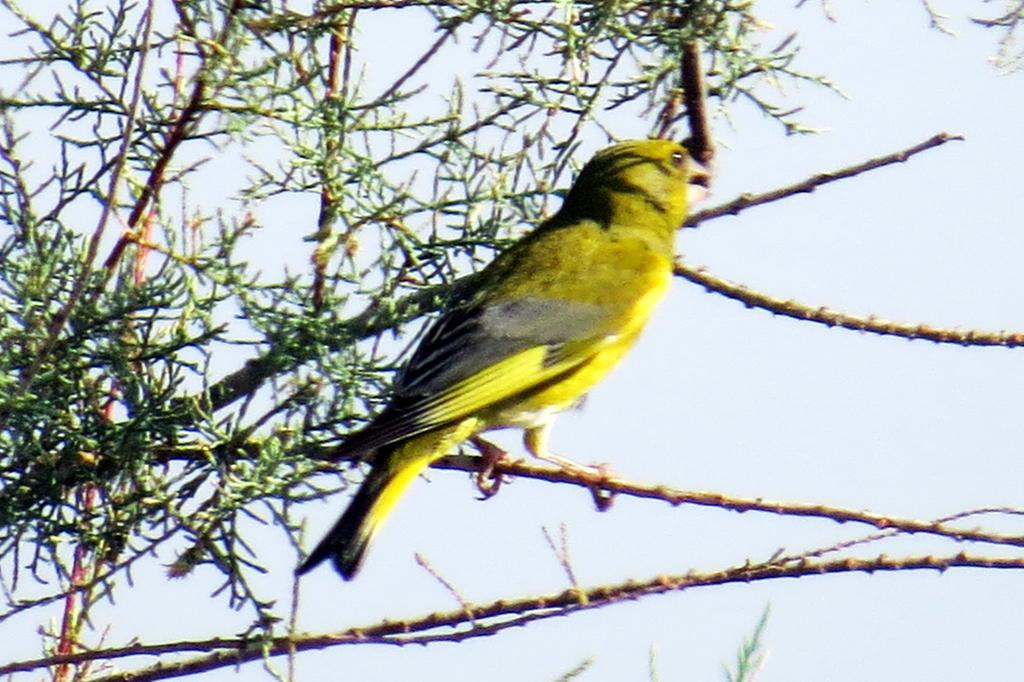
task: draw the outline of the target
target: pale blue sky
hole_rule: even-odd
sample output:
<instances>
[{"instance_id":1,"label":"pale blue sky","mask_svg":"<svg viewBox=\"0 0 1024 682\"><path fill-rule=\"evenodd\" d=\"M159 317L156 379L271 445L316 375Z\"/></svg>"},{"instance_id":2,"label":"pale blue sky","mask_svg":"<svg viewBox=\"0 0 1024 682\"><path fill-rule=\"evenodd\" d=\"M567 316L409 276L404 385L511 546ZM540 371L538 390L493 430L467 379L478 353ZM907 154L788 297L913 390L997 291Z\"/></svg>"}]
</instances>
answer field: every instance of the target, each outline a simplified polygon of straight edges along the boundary
<instances>
[{"instance_id":1,"label":"pale blue sky","mask_svg":"<svg viewBox=\"0 0 1024 682\"><path fill-rule=\"evenodd\" d=\"M850 96L845 100L811 86L787 87L788 102L806 105L803 121L826 132L792 138L748 109L736 108L732 127L719 123L720 153L711 206L746 191L766 190L914 144L941 130L967 137L898 165L684 232L678 245L686 260L773 295L850 312L963 328L1020 329L1024 227L1019 212L1020 155L1024 147L1024 74L999 76L987 61L996 39L957 15L949 20L957 39L927 29L927 17L916 2L833 3L838 23L826 21L817 7L765 2L756 11L778 28L768 45L797 29L803 68L827 75ZM734 495L834 504L924 520L979 506L1024 506L1020 351L946 346L871 336L773 317L678 281L633 355L591 395L583 411L561 417L552 440L555 451L581 461L602 461L627 478ZM1015 667L1024 618L1024 577L1015 572L953 570L946 573L831 576L689 591L540 623L481 640L423 648L351 647L300 656L300 680L553 680L588 657L594 663L578 680L647 680L650 648L655 647L660 680L721 680L721 669L771 602L763 682L1002 679ZM586 493L520 479L483 504L463 474L438 471L414 486L380 535L358 580L345 584L326 568L303 579L302 629L316 632L458 607L412 557L419 551L469 599L477 602L565 589L565 579L540 530L567 525L576 573L583 584L719 568L867 534L867 530L814 520L784 519L620 498L609 513L598 514ZM136 587L96 613L97 622L112 622L111 640L161 641L237 631L249 617L226 612L203 575L167 584L158 565L136 571ZM266 580L287 601L294 556L280 532L253 533L262 555L281 555ZM861 551L861 556L956 552L954 545L912 537ZM346 499L310 507L310 542L331 523ZM391 49L377 57L382 73L403 69L409 54ZM282 256L280 243L265 238L254 246L271 268ZM649 124L624 120L613 131L623 137L643 136ZM257 663L242 668L237 679L268 679ZM35 634L25 631L24 651L31 656ZM585 149L598 149L605 140L594 134ZM281 212L278 223L294 223L296 216ZM501 440L518 448L514 433ZM226 669L204 679L232 676Z\"/></svg>"},{"instance_id":2,"label":"pale blue sky","mask_svg":"<svg viewBox=\"0 0 1024 682\"><path fill-rule=\"evenodd\" d=\"M956 39L926 29L927 20L917 3L853 3L835 7L838 23L826 22L814 6L798 11L767 2L757 10L784 35L799 29L803 68L827 74L851 97L847 101L808 86L786 90L793 102L807 105L803 120L828 132L809 137L785 137L775 125L739 108L733 128L723 125L713 204L743 191L768 189L910 145L944 129L968 138L911 161L683 234L679 245L687 260L777 296L859 313L961 327L1018 328L1024 234L1017 210L1018 154L1024 149L1022 75L999 77L987 62L995 37L955 19ZM1020 443L1024 442L1017 388L1022 370L1018 351L958 348L857 334L771 317L679 281L635 352L578 413L561 418L554 435L555 450L585 461L605 461L628 478L732 494L838 504L927 519L975 506L1024 505ZM305 659L304 672L343 670L357 680L402 679L427 669L426 679L552 679L588 656L594 663L581 680L645 679L650 646L656 647L661 680L714 680L769 601L768 660L759 680L980 679L1006 675L1024 623L1019 574L964 570L945 574L851 575L722 588L662 597L555 621L456 647L331 652ZM463 476L439 473L410 493L383 534L358 581L341 586L327 569L309 577L304 592L337 602L305 613L307 628L365 622L386 615L455 606L411 558L419 550L473 601L559 589L566 585L539 529L568 525L576 570L583 584L726 565L823 544L866 532L821 521L792 521L619 498L611 512L597 515L586 493L520 480L485 505L475 501ZM948 551L948 545L916 538L862 553ZM616 134L641 136L647 127L623 121ZM338 503L334 501L318 525L327 526Z\"/></svg>"}]
</instances>

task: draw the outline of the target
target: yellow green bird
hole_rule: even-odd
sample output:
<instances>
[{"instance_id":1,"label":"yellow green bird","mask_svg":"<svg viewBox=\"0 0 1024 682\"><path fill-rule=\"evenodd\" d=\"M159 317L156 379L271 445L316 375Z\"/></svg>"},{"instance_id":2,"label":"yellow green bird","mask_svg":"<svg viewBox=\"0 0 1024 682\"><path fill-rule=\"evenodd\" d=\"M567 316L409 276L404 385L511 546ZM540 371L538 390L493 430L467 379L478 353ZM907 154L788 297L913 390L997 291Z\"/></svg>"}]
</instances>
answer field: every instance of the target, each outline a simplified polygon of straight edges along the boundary
<instances>
[{"instance_id":1,"label":"yellow green bird","mask_svg":"<svg viewBox=\"0 0 1024 682\"><path fill-rule=\"evenodd\" d=\"M674 234L686 217L689 193L700 192L708 176L679 143L667 140L627 141L602 149L585 165L558 213L492 261L433 324L395 382L390 403L370 424L347 439L335 453L338 458L361 455L369 459L372 468L345 512L295 572L301 576L329 557L340 574L350 580L357 573L372 538L404 490L427 466L466 440L486 430L508 427L524 428L524 445L535 457L552 458L546 447L548 431L556 414L574 405L617 363L635 341L671 281Z\"/></svg>"}]
</instances>

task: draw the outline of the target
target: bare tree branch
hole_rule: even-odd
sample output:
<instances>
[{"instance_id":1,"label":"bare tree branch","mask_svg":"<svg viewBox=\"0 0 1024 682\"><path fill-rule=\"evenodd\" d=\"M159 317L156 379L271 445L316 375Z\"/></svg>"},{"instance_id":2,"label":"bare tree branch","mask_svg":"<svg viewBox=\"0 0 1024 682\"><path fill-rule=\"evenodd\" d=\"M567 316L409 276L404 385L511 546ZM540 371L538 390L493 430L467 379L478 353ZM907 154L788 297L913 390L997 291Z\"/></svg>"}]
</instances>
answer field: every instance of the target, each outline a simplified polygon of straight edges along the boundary
<instances>
[{"instance_id":1,"label":"bare tree branch","mask_svg":"<svg viewBox=\"0 0 1024 682\"><path fill-rule=\"evenodd\" d=\"M674 274L704 287L708 292L720 294L738 301L750 308L760 308L780 316L863 332L965 346L983 346L1016 347L1024 345L1024 331L995 331L936 327L925 323L909 323L886 320L873 315L862 316L832 310L825 306L815 307L788 299L777 298L715 276L703 268L677 261L674 267Z\"/></svg>"},{"instance_id":2,"label":"bare tree branch","mask_svg":"<svg viewBox=\"0 0 1024 682\"><path fill-rule=\"evenodd\" d=\"M938 147L951 141L964 141L963 136L941 132L915 145L886 155L869 159L861 163L832 171L817 174L797 183L758 194L744 194L724 204L704 210L696 212L687 218L684 227L693 228L704 222L728 215L736 215L742 211L752 207L774 202L793 195L812 192L823 185L857 176L863 173L897 163L903 163L919 153Z\"/></svg>"},{"instance_id":3,"label":"bare tree branch","mask_svg":"<svg viewBox=\"0 0 1024 682\"><path fill-rule=\"evenodd\" d=\"M555 593L469 606L458 610L352 628L335 633L264 639L219 638L148 645L142 644L16 662L0 667L1 676L55 665L190 652L213 651L211 655L170 663L162 662L144 669L94 678L91 682L148 682L179 677L301 651L320 650L347 645L385 644L394 646L423 645L439 642L457 642L488 636L535 621L567 616L577 612L601 608L654 595L720 585L858 572L873 573L918 570L934 570L941 573L952 568L1024 570L1024 557L1000 557L969 555L962 552L954 555L929 555L894 558L883 555L867 558L842 558L830 561L800 560L773 558L757 563L747 563L717 571L658 575L644 579L580 589L574 588ZM434 632L443 628L456 630L452 632Z\"/></svg>"},{"instance_id":4,"label":"bare tree branch","mask_svg":"<svg viewBox=\"0 0 1024 682\"><path fill-rule=\"evenodd\" d=\"M779 515L828 519L840 523L858 523L884 530L895 530L902 533L935 535L959 542L977 542L1024 547L1024 535L1009 535L974 529L951 528L947 524L951 521L960 520L968 516L996 513L1010 515L1024 515L1024 509L1006 508L989 508L962 512L936 521L925 521L895 517L871 512L820 504L736 497L714 492L682 490L659 484L644 484L609 476L595 484L603 493L664 501L674 506L686 504L718 508L738 512L759 512ZM577 486L591 490L595 485L593 480L574 472L526 462L502 460L493 465L493 474L513 476ZM482 458L468 455L454 455L443 458L434 464L434 468L459 470L474 473L480 469Z\"/></svg>"}]
</instances>

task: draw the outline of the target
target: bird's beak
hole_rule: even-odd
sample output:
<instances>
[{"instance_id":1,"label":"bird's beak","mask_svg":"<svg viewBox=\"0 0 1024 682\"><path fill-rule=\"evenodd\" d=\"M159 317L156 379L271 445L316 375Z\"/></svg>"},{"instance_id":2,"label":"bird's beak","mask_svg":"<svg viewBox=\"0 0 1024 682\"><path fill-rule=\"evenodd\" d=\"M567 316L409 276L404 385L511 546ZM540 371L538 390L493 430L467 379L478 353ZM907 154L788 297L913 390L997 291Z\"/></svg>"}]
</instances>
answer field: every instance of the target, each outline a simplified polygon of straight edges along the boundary
<instances>
[{"instance_id":1,"label":"bird's beak","mask_svg":"<svg viewBox=\"0 0 1024 682\"><path fill-rule=\"evenodd\" d=\"M707 167L695 161L690 160L688 171L687 197L688 205L692 205L706 198L710 193L711 174Z\"/></svg>"}]
</instances>

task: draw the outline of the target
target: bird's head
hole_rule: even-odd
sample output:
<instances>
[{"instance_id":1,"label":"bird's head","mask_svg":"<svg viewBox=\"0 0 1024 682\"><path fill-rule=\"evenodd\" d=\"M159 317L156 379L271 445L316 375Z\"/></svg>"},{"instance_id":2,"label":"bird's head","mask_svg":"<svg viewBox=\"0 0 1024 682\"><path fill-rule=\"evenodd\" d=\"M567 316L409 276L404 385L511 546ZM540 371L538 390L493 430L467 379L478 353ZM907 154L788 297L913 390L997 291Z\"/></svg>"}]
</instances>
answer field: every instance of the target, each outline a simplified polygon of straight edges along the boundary
<instances>
[{"instance_id":1,"label":"bird's head","mask_svg":"<svg viewBox=\"0 0 1024 682\"><path fill-rule=\"evenodd\" d=\"M672 140L638 140L619 143L601 150L585 165L569 193L561 210L576 216L587 217L607 225L641 219L662 223L673 230L681 226L686 216L690 201L706 194L709 176L705 169L691 159L685 147Z\"/></svg>"}]
</instances>

